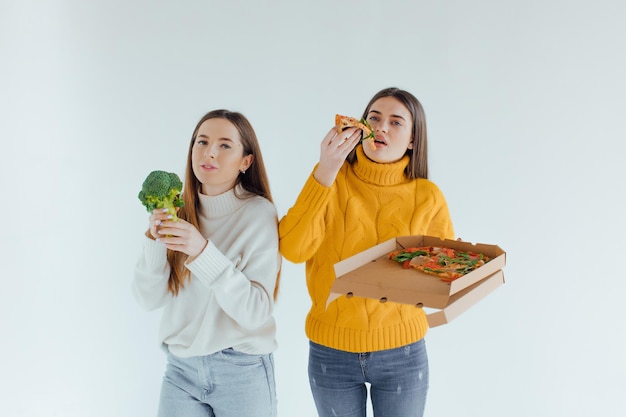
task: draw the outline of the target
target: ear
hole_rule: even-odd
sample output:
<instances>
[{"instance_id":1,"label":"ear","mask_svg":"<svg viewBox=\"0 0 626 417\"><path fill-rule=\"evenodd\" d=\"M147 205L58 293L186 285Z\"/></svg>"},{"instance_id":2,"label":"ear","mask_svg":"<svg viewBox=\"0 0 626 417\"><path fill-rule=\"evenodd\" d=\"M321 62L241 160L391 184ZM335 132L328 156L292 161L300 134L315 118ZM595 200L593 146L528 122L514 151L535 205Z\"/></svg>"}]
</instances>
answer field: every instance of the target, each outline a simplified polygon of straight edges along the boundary
<instances>
[{"instance_id":1,"label":"ear","mask_svg":"<svg viewBox=\"0 0 626 417\"><path fill-rule=\"evenodd\" d=\"M408 145L407 149L413 149L413 140L411 140Z\"/></svg>"},{"instance_id":2,"label":"ear","mask_svg":"<svg viewBox=\"0 0 626 417\"><path fill-rule=\"evenodd\" d=\"M240 170L241 172L245 172L252 164L254 160L254 155L250 154L244 157L240 166Z\"/></svg>"}]
</instances>

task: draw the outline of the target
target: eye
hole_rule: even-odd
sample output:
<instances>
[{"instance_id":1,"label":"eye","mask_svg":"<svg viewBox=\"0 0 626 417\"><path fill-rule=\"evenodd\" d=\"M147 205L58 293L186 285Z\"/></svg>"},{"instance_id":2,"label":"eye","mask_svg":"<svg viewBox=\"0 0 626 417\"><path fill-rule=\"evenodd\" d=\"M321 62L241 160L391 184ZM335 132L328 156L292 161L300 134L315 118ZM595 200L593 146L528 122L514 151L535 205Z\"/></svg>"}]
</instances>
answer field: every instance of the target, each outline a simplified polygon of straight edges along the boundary
<instances>
[{"instance_id":1,"label":"eye","mask_svg":"<svg viewBox=\"0 0 626 417\"><path fill-rule=\"evenodd\" d=\"M207 141L203 139L198 139L200 140L196 140L196 144L201 145L206 145L207 143Z\"/></svg>"},{"instance_id":2,"label":"eye","mask_svg":"<svg viewBox=\"0 0 626 417\"><path fill-rule=\"evenodd\" d=\"M398 121L393 121L392 124L398 126L402 126L402 123Z\"/></svg>"},{"instance_id":3,"label":"eye","mask_svg":"<svg viewBox=\"0 0 626 417\"><path fill-rule=\"evenodd\" d=\"M231 149L231 146L230 145L226 143L222 143L220 146L221 148L226 149Z\"/></svg>"},{"instance_id":4,"label":"eye","mask_svg":"<svg viewBox=\"0 0 626 417\"><path fill-rule=\"evenodd\" d=\"M370 116L369 116L368 120L373 121L377 121L380 119L376 116L372 116L374 115Z\"/></svg>"}]
</instances>

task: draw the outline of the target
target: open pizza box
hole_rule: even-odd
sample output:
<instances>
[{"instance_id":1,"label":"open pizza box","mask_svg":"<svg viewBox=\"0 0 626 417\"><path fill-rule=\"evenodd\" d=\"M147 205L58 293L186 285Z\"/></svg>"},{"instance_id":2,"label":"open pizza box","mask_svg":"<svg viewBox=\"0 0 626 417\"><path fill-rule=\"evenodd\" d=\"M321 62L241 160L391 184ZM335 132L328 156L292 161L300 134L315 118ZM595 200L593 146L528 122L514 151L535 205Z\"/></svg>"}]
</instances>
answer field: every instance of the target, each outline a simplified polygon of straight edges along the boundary
<instances>
[{"instance_id":1,"label":"open pizza box","mask_svg":"<svg viewBox=\"0 0 626 417\"><path fill-rule=\"evenodd\" d=\"M332 286L327 304L341 296L356 296L377 299L383 302L390 301L425 307L430 328L449 322L504 283L504 276L502 269L505 265L505 253L499 246L443 239L435 237L418 235L396 237L350 257L334 265L336 278ZM421 272L413 268L404 269L400 263L388 258L388 254L394 250L419 246L437 246L481 253L489 257L490 261L471 272L451 282L445 282L436 276Z\"/></svg>"}]
</instances>

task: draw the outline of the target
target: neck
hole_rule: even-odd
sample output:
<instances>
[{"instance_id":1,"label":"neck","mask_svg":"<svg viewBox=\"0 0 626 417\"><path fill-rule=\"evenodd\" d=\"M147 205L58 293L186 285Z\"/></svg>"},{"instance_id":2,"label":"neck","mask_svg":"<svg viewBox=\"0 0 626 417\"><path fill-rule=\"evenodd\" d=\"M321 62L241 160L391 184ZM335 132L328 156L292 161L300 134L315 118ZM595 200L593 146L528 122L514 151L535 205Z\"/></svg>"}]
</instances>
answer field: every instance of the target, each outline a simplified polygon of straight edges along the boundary
<instances>
[{"instance_id":1,"label":"neck","mask_svg":"<svg viewBox=\"0 0 626 417\"><path fill-rule=\"evenodd\" d=\"M215 196L207 195L203 193L199 193L200 213L207 213L211 217L224 215L236 210L238 208L243 204L243 200L247 195L241 186L237 186Z\"/></svg>"},{"instance_id":2,"label":"neck","mask_svg":"<svg viewBox=\"0 0 626 417\"><path fill-rule=\"evenodd\" d=\"M355 173L361 180L374 184L383 186L399 184L409 181L405 174L405 170L410 162L410 157L406 155L396 162L386 163L378 163L368 158L363 150L362 146L357 146L356 151L356 160L352 166Z\"/></svg>"},{"instance_id":3,"label":"neck","mask_svg":"<svg viewBox=\"0 0 626 417\"><path fill-rule=\"evenodd\" d=\"M223 183L219 184L202 184L201 189L202 194L209 196L217 196L229 191L236 186L236 181L233 180L232 182Z\"/></svg>"}]
</instances>

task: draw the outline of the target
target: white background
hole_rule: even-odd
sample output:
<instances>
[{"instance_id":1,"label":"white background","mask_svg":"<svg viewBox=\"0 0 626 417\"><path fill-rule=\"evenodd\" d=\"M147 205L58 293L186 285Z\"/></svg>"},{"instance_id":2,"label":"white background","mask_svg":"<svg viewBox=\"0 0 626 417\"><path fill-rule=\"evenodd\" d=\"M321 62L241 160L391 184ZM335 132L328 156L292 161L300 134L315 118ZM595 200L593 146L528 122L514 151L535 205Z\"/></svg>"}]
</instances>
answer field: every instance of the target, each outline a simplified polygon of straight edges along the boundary
<instances>
[{"instance_id":1,"label":"white background","mask_svg":"<svg viewBox=\"0 0 626 417\"><path fill-rule=\"evenodd\" d=\"M431 178L447 196L458 238L497 245L507 251L506 284L452 323L430 330L427 339L432 374L426 416L623 416L626 411L623 400L626 365L623 310L625 283L624 122L626 83L624 2L603 0L449 1L362 0L358 1L156 1L2 0L0 8L0 120L2 197L0 207L2 245L0 279L0 414L7 416L154 416L165 360L155 341L160 312L142 312L128 289L148 216L135 196L146 174L154 168L183 172L188 141L197 120L208 110L225 107L245 113L258 133L280 216L291 206L318 157L319 143L338 113L359 116L371 96L383 87L397 86L413 92L425 107L429 128ZM280 347L275 353L280 416L315 416L306 374L307 341L302 327L308 307L303 265L285 263L277 313Z\"/></svg>"}]
</instances>

